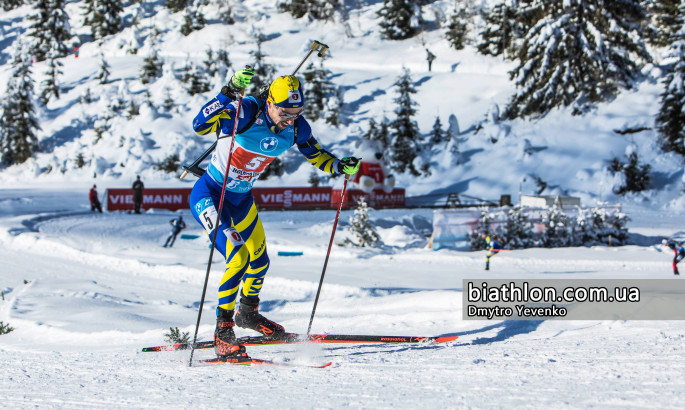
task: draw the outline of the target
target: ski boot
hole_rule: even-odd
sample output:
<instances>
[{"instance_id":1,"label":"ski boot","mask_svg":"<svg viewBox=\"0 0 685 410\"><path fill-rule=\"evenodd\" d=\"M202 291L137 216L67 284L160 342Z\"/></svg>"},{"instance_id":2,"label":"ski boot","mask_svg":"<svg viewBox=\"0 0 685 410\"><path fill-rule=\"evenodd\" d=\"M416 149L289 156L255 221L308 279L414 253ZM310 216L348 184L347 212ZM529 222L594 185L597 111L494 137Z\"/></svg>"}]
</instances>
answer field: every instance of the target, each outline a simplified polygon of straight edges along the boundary
<instances>
[{"instance_id":1,"label":"ski boot","mask_svg":"<svg viewBox=\"0 0 685 410\"><path fill-rule=\"evenodd\" d=\"M255 330L267 337L272 338L282 338L287 336L283 326L267 319L258 312L259 297L247 298L243 296L240 301L240 305L234 321L238 327Z\"/></svg>"},{"instance_id":2,"label":"ski boot","mask_svg":"<svg viewBox=\"0 0 685 410\"><path fill-rule=\"evenodd\" d=\"M217 323L214 336L215 346L215 352L219 358L243 357L247 357L245 346L238 343L233 328L235 325L233 318L233 311L217 308Z\"/></svg>"}]
</instances>

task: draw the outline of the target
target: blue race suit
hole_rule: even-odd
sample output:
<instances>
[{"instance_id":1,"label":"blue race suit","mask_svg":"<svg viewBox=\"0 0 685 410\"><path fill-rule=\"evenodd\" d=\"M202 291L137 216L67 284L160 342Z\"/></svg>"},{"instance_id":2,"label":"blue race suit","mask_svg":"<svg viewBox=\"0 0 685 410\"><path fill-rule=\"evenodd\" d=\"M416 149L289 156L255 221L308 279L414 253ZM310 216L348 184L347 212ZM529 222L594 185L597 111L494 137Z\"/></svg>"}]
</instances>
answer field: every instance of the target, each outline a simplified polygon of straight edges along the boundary
<instances>
[{"instance_id":1,"label":"blue race suit","mask_svg":"<svg viewBox=\"0 0 685 410\"><path fill-rule=\"evenodd\" d=\"M251 191L253 184L272 161L295 144L307 160L322 171L334 174L339 173L338 166L340 160L322 148L313 136L308 122L301 116L283 130L279 130L269 116L265 109L249 129L235 136L223 205L215 247L226 259L226 268L218 290L219 307L226 310L234 310L241 281L243 297L258 298L269 264L265 234ZM192 214L209 235L213 237L220 199L236 116L237 102L220 93L203 106L193 122L194 131L201 135L216 133L219 138L206 173L195 183L190 196L190 206ZM246 97L242 101L236 130L241 130L256 116L263 101L252 97Z\"/></svg>"}]
</instances>

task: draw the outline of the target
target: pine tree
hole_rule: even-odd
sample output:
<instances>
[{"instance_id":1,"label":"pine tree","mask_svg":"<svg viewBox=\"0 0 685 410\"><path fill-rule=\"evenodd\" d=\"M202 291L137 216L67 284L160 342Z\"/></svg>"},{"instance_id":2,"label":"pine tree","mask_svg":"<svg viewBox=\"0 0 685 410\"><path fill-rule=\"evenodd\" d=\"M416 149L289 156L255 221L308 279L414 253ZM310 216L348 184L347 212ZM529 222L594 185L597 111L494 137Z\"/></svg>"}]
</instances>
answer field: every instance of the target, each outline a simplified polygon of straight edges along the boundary
<instances>
[{"instance_id":1,"label":"pine tree","mask_svg":"<svg viewBox=\"0 0 685 410\"><path fill-rule=\"evenodd\" d=\"M229 79L227 75L231 66L228 53L226 50L222 48L217 51L215 60L217 69L217 75L220 82L228 82Z\"/></svg>"},{"instance_id":2,"label":"pine tree","mask_svg":"<svg viewBox=\"0 0 685 410\"><path fill-rule=\"evenodd\" d=\"M257 49L250 52L254 59L254 66L255 76L252 78L249 95L257 96L262 90L267 88L271 82L276 70L272 65L264 62L265 55L262 50L262 45L266 38L262 33L258 33L256 40Z\"/></svg>"},{"instance_id":3,"label":"pine tree","mask_svg":"<svg viewBox=\"0 0 685 410\"><path fill-rule=\"evenodd\" d=\"M10 11L24 4L24 0L0 0L0 3L4 11Z\"/></svg>"},{"instance_id":4,"label":"pine tree","mask_svg":"<svg viewBox=\"0 0 685 410\"><path fill-rule=\"evenodd\" d=\"M393 40L401 40L411 38L416 34L420 27L421 12L416 1L408 0L384 0L382 8L376 13L381 20L378 24L381 28L381 34L383 38Z\"/></svg>"},{"instance_id":5,"label":"pine tree","mask_svg":"<svg viewBox=\"0 0 685 410\"><path fill-rule=\"evenodd\" d=\"M639 76L642 64L651 59L642 39L642 25L646 16L639 0L572 0L561 2L548 2L544 0L535 0L530 8L542 11L542 16L526 34L518 56L518 66L509 73L517 86L517 91L511 99L507 109L506 118L542 117L555 107L573 107L573 115L579 115L594 107L597 103L611 100L620 89L631 89Z\"/></svg>"},{"instance_id":6,"label":"pine tree","mask_svg":"<svg viewBox=\"0 0 685 410\"><path fill-rule=\"evenodd\" d=\"M624 163L616 157L612 159L609 170L614 175L619 174L621 181L619 185L614 187L614 193L618 195L623 195L630 192L640 192L648 189L651 182L651 177L649 173L651 169L651 164L640 164L638 154L634 151L629 154L627 163Z\"/></svg>"},{"instance_id":7,"label":"pine tree","mask_svg":"<svg viewBox=\"0 0 685 410\"><path fill-rule=\"evenodd\" d=\"M123 11L122 0L86 0L84 11L84 26L90 26L92 37L97 40L102 39L110 35L116 34L120 32L122 27L122 21L120 16Z\"/></svg>"},{"instance_id":8,"label":"pine tree","mask_svg":"<svg viewBox=\"0 0 685 410\"><path fill-rule=\"evenodd\" d=\"M307 120L316 121L321 118L325 118L327 114L328 101L335 96L336 91L334 85L329 79L331 72L323 67L323 57L319 63L319 67L315 68L314 64L310 63L306 71L302 74L307 87L306 94L307 102L305 106L305 113Z\"/></svg>"},{"instance_id":9,"label":"pine tree","mask_svg":"<svg viewBox=\"0 0 685 410\"><path fill-rule=\"evenodd\" d=\"M69 52L69 48L65 43L72 37L70 30L69 18L65 10L65 0L38 0L34 6L36 13L28 17L28 20L33 21L28 33L34 40L29 49L28 53L39 61L43 61L52 54L54 58L58 58L67 56Z\"/></svg>"},{"instance_id":10,"label":"pine tree","mask_svg":"<svg viewBox=\"0 0 685 410\"><path fill-rule=\"evenodd\" d=\"M110 67L105 58L103 53L100 53L100 65L98 73L96 74L96 78L98 79L100 84L107 84L109 80L110 71L109 70Z\"/></svg>"},{"instance_id":11,"label":"pine tree","mask_svg":"<svg viewBox=\"0 0 685 410\"><path fill-rule=\"evenodd\" d=\"M154 81L161 76L163 67L163 62L159 60L158 54L156 48L151 48L150 52L143 61L143 64L141 68L141 76L140 76L142 84L147 84Z\"/></svg>"},{"instance_id":12,"label":"pine tree","mask_svg":"<svg viewBox=\"0 0 685 410\"><path fill-rule=\"evenodd\" d=\"M364 198L360 197L357 202L357 206L354 211L354 215L350 217L349 221L350 223L348 230L356 239L356 245L362 247L368 246L372 247L379 243L381 239L370 220L369 213L369 209Z\"/></svg>"},{"instance_id":13,"label":"pine tree","mask_svg":"<svg viewBox=\"0 0 685 410\"><path fill-rule=\"evenodd\" d=\"M534 246L535 239L534 225L519 205L508 210L504 224L501 225L502 229L498 231L498 235L503 241L502 246L507 249L517 249L528 248Z\"/></svg>"},{"instance_id":14,"label":"pine tree","mask_svg":"<svg viewBox=\"0 0 685 410\"><path fill-rule=\"evenodd\" d=\"M463 7L458 10L455 10L451 17L446 34L446 38L451 45L457 50L464 49L468 32L468 19L469 17L464 7Z\"/></svg>"},{"instance_id":15,"label":"pine tree","mask_svg":"<svg viewBox=\"0 0 685 410\"><path fill-rule=\"evenodd\" d=\"M2 103L2 113L0 117L0 148L2 164L10 165L22 163L32 157L37 148L37 142L36 131L41 130L34 113L33 99L34 95L34 86L30 71L31 63L20 41L16 45L16 49L12 64L12 71Z\"/></svg>"},{"instance_id":16,"label":"pine tree","mask_svg":"<svg viewBox=\"0 0 685 410\"><path fill-rule=\"evenodd\" d=\"M274 159L267 167L264 172L260 175L259 180L265 180L273 176L282 176L285 172L285 168L282 160L278 158L274 158Z\"/></svg>"},{"instance_id":17,"label":"pine tree","mask_svg":"<svg viewBox=\"0 0 685 410\"><path fill-rule=\"evenodd\" d=\"M52 96L58 100L60 96L59 81L57 77L64 73L60 69L64 64L56 58L55 51L51 51L48 60L48 69L46 73L46 79L41 83L42 89L40 99L43 105L47 105Z\"/></svg>"},{"instance_id":18,"label":"pine tree","mask_svg":"<svg viewBox=\"0 0 685 410\"><path fill-rule=\"evenodd\" d=\"M681 29L683 12L682 5L682 0L652 0L647 2L651 17L650 18L652 25L649 29L647 35L650 43L660 47L665 47L672 44L672 37Z\"/></svg>"},{"instance_id":19,"label":"pine tree","mask_svg":"<svg viewBox=\"0 0 685 410\"><path fill-rule=\"evenodd\" d=\"M192 7L188 7L184 16L184 23L180 29L181 33L185 36L187 36L194 31L202 29L206 24L204 16L200 11Z\"/></svg>"},{"instance_id":20,"label":"pine tree","mask_svg":"<svg viewBox=\"0 0 685 410\"><path fill-rule=\"evenodd\" d=\"M337 87L337 89L334 89L332 94L328 100L326 105L326 109L325 122L330 125L338 128L341 123L342 111L344 103L343 98L344 90L343 92L343 87Z\"/></svg>"},{"instance_id":21,"label":"pine tree","mask_svg":"<svg viewBox=\"0 0 685 410\"><path fill-rule=\"evenodd\" d=\"M204 69L207 76L212 77L212 78L216 76L218 72L217 64L214 52L210 47L205 50L205 60L203 60Z\"/></svg>"},{"instance_id":22,"label":"pine tree","mask_svg":"<svg viewBox=\"0 0 685 410\"><path fill-rule=\"evenodd\" d=\"M339 0L292 0L280 2L278 6L281 11L287 12L297 19L304 17L306 15L310 21L319 20L329 21L333 19L336 11L344 7L344 3Z\"/></svg>"},{"instance_id":23,"label":"pine tree","mask_svg":"<svg viewBox=\"0 0 685 410\"><path fill-rule=\"evenodd\" d=\"M672 41L669 51L669 56L675 59L671 69L663 81L665 88L661 95L660 108L656 118L656 127L659 132L661 145L664 150L676 152L685 158L685 18L682 17L685 12L685 6L682 7L679 19L682 28L672 36Z\"/></svg>"},{"instance_id":24,"label":"pine tree","mask_svg":"<svg viewBox=\"0 0 685 410\"><path fill-rule=\"evenodd\" d=\"M165 88L165 98L163 102L162 107L166 110L164 111L170 112L176 106L176 102L175 101L172 97L169 88L167 88L169 87Z\"/></svg>"},{"instance_id":25,"label":"pine tree","mask_svg":"<svg viewBox=\"0 0 685 410\"><path fill-rule=\"evenodd\" d=\"M481 208L479 218L475 220L471 227L471 232L469 237L470 243L470 248L472 251L479 250L483 250L487 248L487 244L485 237L491 234L492 230L491 226L494 220L493 216L489 212L488 208Z\"/></svg>"},{"instance_id":26,"label":"pine tree","mask_svg":"<svg viewBox=\"0 0 685 410\"><path fill-rule=\"evenodd\" d=\"M398 96L394 101L397 105L395 110L396 118L390 125L391 133L390 153L389 158L390 166L395 172L403 173L408 170L415 176L421 175L415 167L413 162L420 150L418 124L412 119L417 112L414 108L417 104L412 100L411 95L416 93L409 71L406 67L403 73L394 84L397 90Z\"/></svg>"},{"instance_id":27,"label":"pine tree","mask_svg":"<svg viewBox=\"0 0 685 410\"><path fill-rule=\"evenodd\" d=\"M166 0L166 6L172 13L176 13L180 11L184 10L188 7L189 1L190 0Z\"/></svg>"},{"instance_id":28,"label":"pine tree","mask_svg":"<svg viewBox=\"0 0 685 410\"><path fill-rule=\"evenodd\" d=\"M511 0L495 5L491 11L484 13L485 24L485 28L480 34L482 41L477 47L481 54L497 56L502 55L507 59L515 54L516 42L525 30L519 22L519 16L516 11L520 6L518 0Z\"/></svg>"},{"instance_id":29,"label":"pine tree","mask_svg":"<svg viewBox=\"0 0 685 410\"><path fill-rule=\"evenodd\" d=\"M569 242L571 237L572 227L572 222L564 212L562 208L558 197L557 197L552 207L548 208L543 217L545 228L542 240L543 246L548 247L562 247L569 246Z\"/></svg>"},{"instance_id":30,"label":"pine tree","mask_svg":"<svg viewBox=\"0 0 685 410\"><path fill-rule=\"evenodd\" d=\"M431 132L429 135L429 141L431 145L437 145L442 143L445 139L445 132L443 131L441 121L439 116L437 116L435 121Z\"/></svg>"},{"instance_id":31,"label":"pine tree","mask_svg":"<svg viewBox=\"0 0 685 410\"><path fill-rule=\"evenodd\" d=\"M309 176L308 181L309 185L312 187L318 187L321 183L321 176L320 178L319 173L316 169L312 169Z\"/></svg>"},{"instance_id":32,"label":"pine tree","mask_svg":"<svg viewBox=\"0 0 685 410\"><path fill-rule=\"evenodd\" d=\"M191 61L189 60L184 68L184 73L182 79L183 82L187 91L191 96L196 94L208 92L211 88L209 83L205 79L206 77L202 68L199 67Z\"/></svg>"}]
</instances>

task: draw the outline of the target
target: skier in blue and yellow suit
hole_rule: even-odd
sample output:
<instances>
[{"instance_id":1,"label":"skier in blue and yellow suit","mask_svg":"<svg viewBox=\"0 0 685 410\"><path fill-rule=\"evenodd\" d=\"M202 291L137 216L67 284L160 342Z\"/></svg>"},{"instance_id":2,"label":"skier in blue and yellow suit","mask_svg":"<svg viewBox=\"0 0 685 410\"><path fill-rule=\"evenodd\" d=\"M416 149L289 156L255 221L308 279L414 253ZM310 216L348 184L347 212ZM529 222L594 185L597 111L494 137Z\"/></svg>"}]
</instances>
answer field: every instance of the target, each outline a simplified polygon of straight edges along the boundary
<instances>
[{"instance_id":1,"label":"skier in blue and yellow suit","mask_svg":"<svg viewBox=\"0 0 685 410\"><path fill-rule=\"evenodd\" d=\"M490 258L500 252L502 246L500 242L497 237L493 235L494 236L486 236L485 241L486 239L486 244L487 250L486 259L485 270L489 270L489 266Z\"/></svg>"},{"instance_id":2,"label":"skier in blue and yellow suit","mask_svg":"<svg viewBox=\"0 0 685 410\"><path fill-rule=\"evenodd\" d=\"M355 157L339 159L323 149L313 136L308 122L301 116L305 102L303 87L296 76L281 76L270 85L265 110L259 110L265 101L252 97L245 97L242 101L236 130L241 130L235 137L217 238L215 247L226 258L226 268L218 289L217 326L214 334L217 355L223 357L241 355L245 348L237 344L233 326L252 329L271 337L283 336L285 332L282 326L265 318L258 312L259 296L269 265L265 235L251 191L253 184L272 161L295 144L308 161L321 170L333 174L356 174L361 162ZM237 106L236 95L250 84L254 72L249 66L235 73L229 83L218 95L203 106L193 122L194 131L201 135L216 134L219 139L206 171L193 187L190 197L190 206L193 215L209 235L213 237L233 132ZM234 321L233 317L241 281L242 285L240 304ZM243 130L255 117L255 121L247 130Z\"/></svg>"}]
</instances>

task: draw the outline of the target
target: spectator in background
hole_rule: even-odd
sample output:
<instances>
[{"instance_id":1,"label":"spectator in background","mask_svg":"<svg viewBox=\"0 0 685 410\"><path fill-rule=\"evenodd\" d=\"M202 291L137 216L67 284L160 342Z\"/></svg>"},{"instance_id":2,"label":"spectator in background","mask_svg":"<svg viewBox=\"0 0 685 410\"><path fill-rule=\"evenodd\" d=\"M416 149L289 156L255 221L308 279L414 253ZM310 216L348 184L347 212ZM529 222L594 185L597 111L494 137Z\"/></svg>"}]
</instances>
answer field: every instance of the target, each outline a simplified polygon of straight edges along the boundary
<instances>
[{"instance_id":1,"label":"spectator in background","mask_svg":"<svg viewBox=\"0 0 685 410\"><path fill-rule=\"evenodd\" d=\"M436 58L436 57L430 50L426 48L427 56L426 60L428 61L428 69L430 73L432 67L432 63Z\"/></svg>"},{"instance_id":2,"label":"spectator in background","mask_svg":"<svg viewBox=\"0 0 685 410\"><path fill-rule=\"evenodd\" d=\"M140 178L139 174L133 184L132 188L134 192L134 213L138 214L142 213L140 211L143 199L143 193L144 185Z\"/></svg>"},{"instance_id":3,"label":"spectator in background","mask_svg":"<svg viewBox=\"0 0 685 410\"><path fill-rule=\"evenodd\" d=\"M91 211L95 212L96 208L100 213L102 213L102 209L101 204L99 200L98 194L96 189L96 185L94 184L89 193L89 198L91 206Z\"/></svg>"},{"instance_id":4,"label":"spectator in background","mask_svg":"<svg viewBox=\"0 0 685 410\"><path fill-rule=\"evenodd\" d=\"M186 224L183 220L182 215L179 215L179 217L175 219L171 219L169 222L172 227L171 232L165 243L162 247L172 247L178 234L184 229L186 228Z\"/></svg>"}]
</instances>

